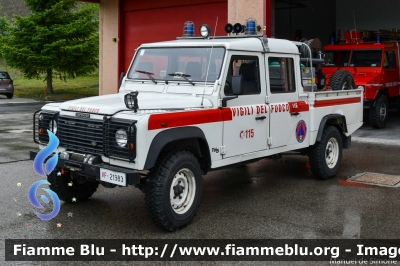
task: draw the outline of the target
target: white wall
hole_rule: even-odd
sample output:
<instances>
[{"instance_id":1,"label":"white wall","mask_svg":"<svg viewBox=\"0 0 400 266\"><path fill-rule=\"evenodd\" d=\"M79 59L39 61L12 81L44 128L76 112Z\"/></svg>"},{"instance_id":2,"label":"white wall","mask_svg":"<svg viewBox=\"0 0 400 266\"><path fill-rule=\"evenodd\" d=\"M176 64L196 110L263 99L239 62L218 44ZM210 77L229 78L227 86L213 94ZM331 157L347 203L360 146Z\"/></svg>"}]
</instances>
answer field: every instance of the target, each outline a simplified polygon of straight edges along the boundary
<instances>
[{"instance_id":1,"label":"white wall","mask_svg":"<svg viewBox=\"0 0 400 266\"><path fill-rule=\"evenodd\" d=\"M118 43L113 41L114 38L118 38L118 1L114 0L100 0L100 34L99 79L99 95L118 93L118 82L119 78L118 67Z\"/></svg>"},{"instance_id":2,"label":"white wall","mask_svg":"<svg viewBox=\"0 0 400 266\"><path fill-rule=\"evenodd\" d=\"M370 30L387 29L400 28L400 0L336 0L336 5L337 9L336 16L336 28L341 30L343 37L343 32L350 29L354 29L354 25L353 10L355 16L357 29Z\"/></svg>"}]
</instances>

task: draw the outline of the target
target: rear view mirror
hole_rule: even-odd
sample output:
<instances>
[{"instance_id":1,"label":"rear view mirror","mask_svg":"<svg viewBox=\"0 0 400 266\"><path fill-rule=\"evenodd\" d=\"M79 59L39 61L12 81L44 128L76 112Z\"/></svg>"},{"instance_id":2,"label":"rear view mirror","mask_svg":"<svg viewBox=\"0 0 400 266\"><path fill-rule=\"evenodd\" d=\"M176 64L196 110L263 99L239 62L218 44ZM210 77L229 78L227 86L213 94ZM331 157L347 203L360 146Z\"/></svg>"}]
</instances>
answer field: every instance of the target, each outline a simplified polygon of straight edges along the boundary
<instances>
[{"instance_id":1,"label":"rear view mirror","mask_svg":"<svg viewBox=\"0 0 400 266\"><path fill-rule=\"evenodd\" d=\"M232 76L232 89L233 95L241 95L243 92L243 79L241 75L237 76Z\"/></svg>"}]
</instances>

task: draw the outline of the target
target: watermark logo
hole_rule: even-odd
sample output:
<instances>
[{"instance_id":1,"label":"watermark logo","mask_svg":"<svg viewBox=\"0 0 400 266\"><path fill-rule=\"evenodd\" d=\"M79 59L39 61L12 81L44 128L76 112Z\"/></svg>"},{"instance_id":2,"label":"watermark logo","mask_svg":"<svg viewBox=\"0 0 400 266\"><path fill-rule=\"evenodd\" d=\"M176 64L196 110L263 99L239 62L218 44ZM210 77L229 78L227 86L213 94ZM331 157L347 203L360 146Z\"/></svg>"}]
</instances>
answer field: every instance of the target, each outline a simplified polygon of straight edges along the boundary
<instances>
[{"instance_id":1,"label":"watermark logo","mask_svg":"<svg viewBox=\"0 0 400 266\"><path fill-rule=\"evenodd\" d=\"M47 172L44 172L43 165L46 158L54 152L57 148L59 144L59 140L58 139L51 131L47 130L47 132L49 136L49 142L46 148L42 149L37 155L34 160L33 166L35 171L35 172L44 177L46 177L48 173L51 173L55 167L58 161L58 155L57 153L52 157L48 159L45 165L45 171Z\"/></svg>"},{"instance_id":2,"label":"watermark logo","mask_svg":"<svg viewBox=\"0 0 400 266\"><path fill-rule=\"evenodd\" d=\"M45 162L46 158L52 154L55 151L59 144L59 140L51 131L47 130L49 137L49 142L46 148L42 149L37 155L34 160L33 167L36 173L44 177L53 171L58 161L58 154L56 153ZM53 202L53 209L51 213L47 214L43 214L35 211L35 213L40 219L45 220L49 220L55 217L58 213L60 209L60 202L58 197L56 193L51 190L46 188L41 188L50 195L51 199ZM33 206L39 209L43 209L44 208L40 203L36 197L36 193L39 186L45 184L49 185L50 183L46 180L40 180L32 184L28 192L28 196L29 200ZM46 204L50 203L49 199L45 195L41 195L41 200Z\"/></svg>"}]
</instances>

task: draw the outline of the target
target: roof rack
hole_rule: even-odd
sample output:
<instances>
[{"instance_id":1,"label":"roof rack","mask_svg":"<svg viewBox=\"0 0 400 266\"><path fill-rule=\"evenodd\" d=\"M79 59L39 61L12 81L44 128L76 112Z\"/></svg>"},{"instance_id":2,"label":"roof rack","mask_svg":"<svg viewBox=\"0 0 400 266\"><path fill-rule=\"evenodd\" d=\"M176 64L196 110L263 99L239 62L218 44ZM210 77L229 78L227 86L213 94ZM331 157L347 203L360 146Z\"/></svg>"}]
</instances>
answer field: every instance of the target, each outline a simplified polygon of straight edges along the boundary
<instances>
[{"instance_id":1,"label":"roof rack","mask_svg":"<svg viewBox=\"0 0 400 266\"><path fill-rule=\"evenodd\" d=\"M240 38L251 38L258 37L258 38L266 36L264 35L232 35L228 36L211 36L207 39L223 39ZM202 37L177 37L178 40L185 39L205 39Z\"/></svg>"},{"instance_id":2,"label":"roof rack","mask_svg":"<svg viewBox=\"0 0 400 266\"><path fill-rule=\"evenodd\" d=\"M206 38L209 39L223 39L242 38L256 38L261 40L265 52L270 52L270 50L268 46L268 39L266 35L234 35L230 36L217 36ZM202 37L177 37L177 40L194 40L192 39L204 40L204 38Z\"/></svg>"},{"instance_id":3,"label":"roof rack","mask_svg":"<svg viewBox=\"0 0 400 266\"><path fill-rule=\"evenodd\" d=\"M362 42L366 42L395 41L400 41L400 29L393 29L389 30L380 29L376 30L353 30L345 31L344 34L344 38L343 38L341 43Z\"/></svg>"}]
</instances>

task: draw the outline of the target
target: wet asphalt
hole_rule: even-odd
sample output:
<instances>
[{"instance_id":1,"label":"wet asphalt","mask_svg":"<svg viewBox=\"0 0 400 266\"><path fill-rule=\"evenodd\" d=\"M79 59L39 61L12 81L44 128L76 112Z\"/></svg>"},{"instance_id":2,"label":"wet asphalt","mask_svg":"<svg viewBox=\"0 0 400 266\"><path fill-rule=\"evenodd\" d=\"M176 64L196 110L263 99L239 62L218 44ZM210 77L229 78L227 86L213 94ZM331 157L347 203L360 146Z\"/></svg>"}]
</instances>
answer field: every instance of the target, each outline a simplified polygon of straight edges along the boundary
<instances>
[{"instance_id":1,"label":"wet asphalt","mask_svg":"<svg viewBox=\"0 0 400 266\"><path fill-rule=\"evenodd\" d=\"M308 164L308 156L285 156L279 160L262 160L248 165L211 172L204 177L203 192L199 209L192 223L182 230L172 233L160 230L151 223L146 213L143 192L133 187L108 189L101 186L90 200L77 204L61 204L61 209L57 217L49 221L41 221L34 213L34 209L27 197L29 186L42 178L34 172L29 157L29 150L38 146L32 141L32 114L41 104L33 103L29 105L0 105L0 179L2 183L0 189L0 265L134 265L129 262L4 262L4 239L14 238L33 239L233 239L340 239L376 238L381 239L400 238L399 188L378 187L374 186L365 187L342 185L340 181L363 172L370 172L396 175L400 174L400 147L394 143L388 145L383 142L372 142L364 139L378 139L374 134L380 134L382 139L396 140L400 123L400 116L394 113L387 129L372 132L367 122L357 134L350 150L344 150L342 164L339 172L335 178L325 181L317 180L312 176ZM254 265L321 265L330 263L312 262L245 262ZM225 265L240 264L240 262L166 263L160 262L156 264L199 264L208 265L212 264ZM155 265L154 262L143 262L139 264Z\"/></svg>"}]
</instances>

